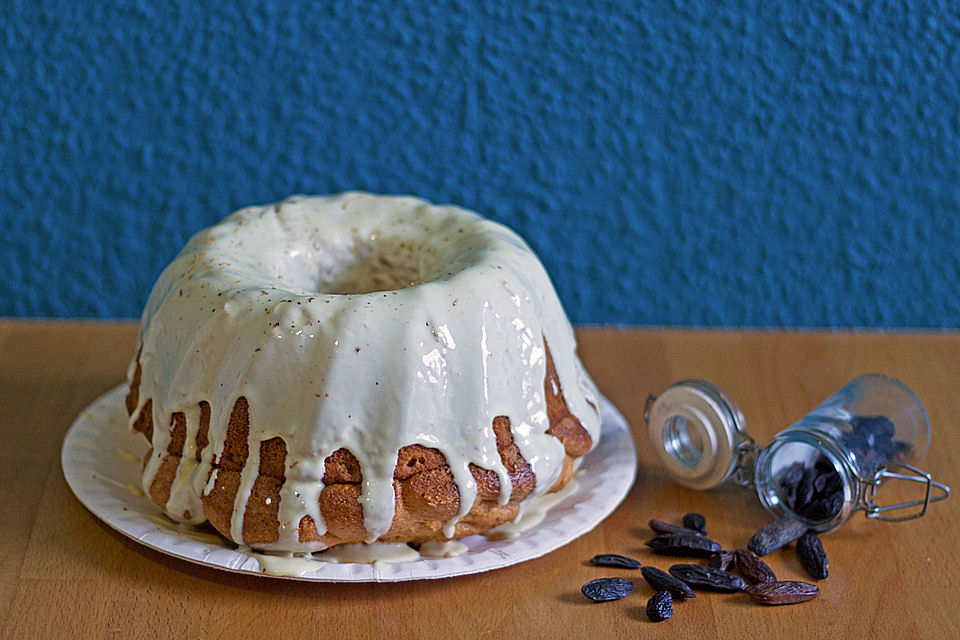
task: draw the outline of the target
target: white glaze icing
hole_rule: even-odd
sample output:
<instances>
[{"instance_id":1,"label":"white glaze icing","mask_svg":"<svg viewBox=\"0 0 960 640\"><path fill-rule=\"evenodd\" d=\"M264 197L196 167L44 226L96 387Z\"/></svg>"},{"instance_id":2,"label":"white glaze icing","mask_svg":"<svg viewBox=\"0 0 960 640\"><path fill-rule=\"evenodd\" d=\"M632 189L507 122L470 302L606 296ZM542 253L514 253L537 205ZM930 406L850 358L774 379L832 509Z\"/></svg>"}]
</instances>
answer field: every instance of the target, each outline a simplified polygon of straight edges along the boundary
<instances>
[{"instance_id":1,"label":"white glaze icing","mask_svg":"<svg viewBox=\"0 0 960 640\"><path fill-rule=\"evenodd\" d=\"M418 551L402 543L366 543L338 545L324 551L306 555L280 552L257 552L247 548L240 548L243 552L257 560L260 566L261 572L273 575L298 577L319 569L329 563L364 563L382 567L388 564L410 562L418 560L422 557L450 557L462 555L468 551L468 546L454 539L443 542L425 542Z\"/></svg>"},{"instance_id":2,"label":"white glaze icing","mask_svg":"<svg viewBox=\"0 0 960 640\"><path fill-rule=\"evenodd\" d=\"M411 562L420 559L420 553L404 543L392 543L377 542L371 543L340 544L312 555L321 562L345 563L365 563L377 566L393 563Z\"/></svg>"},{"instance_id":3,"label":"white glaze icing","mask_svg":"<svg viewBox=\"0 0 960 640\"><path fill-rule=\"evenodd\" d=\"M141 459L135 455L124 449L120 447L116 448L118 454L120 455L130 462L138 466L141 464Z\"/></svg>"},{"instance_id":4,"label":"white glaze icing","mask_svg":"<svg viewBox=\"0 0 960 640\"><path fill-rule=\"evenodd\" d=\"M231 538L239 544L247 502L256 476L261 442L279 436L287 443L286 478L280 493L278 542L257 548L287 551L313 551L318 545L298 542L298 523L309 514L322 534L326 529L316 501L323 487L324 459L343 446L359 460L364 481L360 500L370 543L388 530L394 515L393 473L399 449L412 443L437 448L444 454L461 496L461 512L443 528L448 538L476 498L476 485L468 466L472 463L497 473L504 488L511 484L499 456L491 423L496 416L508 416L515 443L535 474L536 486L524 503L544 494L560 476L564 453L561 442L547 433L544 336L548 342L566 402L596 444L600 426L596 391L577 357L573 332L544 268L520 237L505 227L457 207L431 205L417 198L348 193L325 197L295 197L273 205L243 209L195 235L155 283L141 320L141 379L137 412L152 398L154 454L143 469L143 488L150 488L170 440L173 413L186 414L186 445L165 510L174 520L196 523L204 520L199 498L215 485L210 465L222 454L230 413L238 397L246 397L249 408L249 456L231 517ZM209 443L196 463L194 450L202 400L210 403Z\"/></svg>"},{"instance_id":5,"label":"white glaze icing","mask_svg":"<svg viewBox=\"0 0 960 640\"><path fill-rule=\"evenodd\" d=\"M136 497L141 497L145 495L139 486L129 483L124 483L99 474L93 474L93 477L99 480L127 490Z\"/></svg>"},{"instance_id":6,"label":"white glaze icing","mask_svg":"<svg viewBox=\"0 0 960 640\"><path fill-rule=\"evenodd\" d=\"M469 547L457 540L447 540L442 542L432 541L425 542L419 547L418 552L421 557L431 557L438 558L459 556L467 553Z\"/></svg>"},{"instance_id":7,"label":"white glaze icing","mask_svg":"<svg viewBox=\"0 0 960 640\"><path fill-rule=\"evenodd\" d=\"M529 508L524 510L514 519L486 532L485 536L492 540L516 539L524 532L541 523L551 508L577 491L578 485L576 479L571 479L564 488L559 491L543 495L529 504Z\"/></svg>"},{"instance_id":8,"label":"white glaze icing","mask_svg":"<svg viewBox=\"0 0 960 640\"><path fill-rule=\"evenodd\" d=\"M163 514L145 516L155 524L158 530L171 535L189 537L201 543L217 547L223 547L223 539L218 533L211 531L205 531L198 527L193 525L175 522Z\"/></svg>"},{"instance_id":9,"label":"white glaze icing","mask_svg":"<svg viewBox=\"0 0 960 640\"><path fill-rule=\"evenodd\" d=\"M258 561L261 572L269 575L299 577L322 568L326 563L317 559L311 555L296 555L292 553L276 552L268 552L260 553L247 548L240 547L242 551Z\"/></svg>"},{"instance_id":10,"label":"white glaze icing","mask_svg":"<svg viewBox=\"0 0 960 640\"><path fill-rule=\"evenodd\" d=\"M380 569L389 564L416 561L423 556L438 557L446 557L438 551L443 548L447 550L446 556L459 555L468 548L455 540L444 543L430 543L438 546L431 547L439 552L434 556L414 549L403 543L386 543L380 542L337 545L324 551L311 554L298 554L287 552L258 552L245 547L239 548L242 552L256 559L259 563L261 572L273 575L298 577L322 568L325 564L360 563L371 564Z\"/></svg>"}]
</instances>

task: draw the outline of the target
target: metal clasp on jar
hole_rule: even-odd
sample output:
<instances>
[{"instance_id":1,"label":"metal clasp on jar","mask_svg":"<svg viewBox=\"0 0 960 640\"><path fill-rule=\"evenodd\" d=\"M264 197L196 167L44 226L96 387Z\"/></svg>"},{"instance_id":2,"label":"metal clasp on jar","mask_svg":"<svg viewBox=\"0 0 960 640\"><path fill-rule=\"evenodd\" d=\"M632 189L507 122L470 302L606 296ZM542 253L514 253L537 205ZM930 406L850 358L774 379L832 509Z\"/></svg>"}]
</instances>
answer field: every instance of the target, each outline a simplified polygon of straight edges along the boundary
<instances>
[{"instance_id":1,"label":"metal clasp on jar","mask_svg":"<svg viewBox=\"0 0 960 640\"><path fill-rule=\"evenodd\" d=\"M872 477L868 478L857 476L861 487L858 505L854 508L865 512L866 517L891 522L907 521L921 517L925 514L930 503L946 499L951 494L948 486L933 480L931 474L911 465L904 463L891 463L878 469ZM911 500L889 505L881 505L877 503L877 492L885 479L892 479L924 483L924 495L922 499ZM921 507L917 511L904 515L896 516L884 515L890 512L901 509L908 509L914 507ZM893 468L906 469L915 475L910 475L893 471ZM940 495L933 496L934 487L940 491Z\"/></svg>"}]
</instances>

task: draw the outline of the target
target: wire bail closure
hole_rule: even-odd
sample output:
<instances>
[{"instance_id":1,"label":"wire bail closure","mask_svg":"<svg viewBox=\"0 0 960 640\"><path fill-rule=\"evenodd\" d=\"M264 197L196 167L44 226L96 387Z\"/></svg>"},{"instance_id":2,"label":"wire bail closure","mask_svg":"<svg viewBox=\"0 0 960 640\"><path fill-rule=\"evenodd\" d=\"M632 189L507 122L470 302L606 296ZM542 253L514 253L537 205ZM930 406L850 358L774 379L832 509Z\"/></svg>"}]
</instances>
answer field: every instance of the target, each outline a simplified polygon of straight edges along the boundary
<instances>
[{"instance_id":1,"label":"wire bail closure","mask_svg":"<svg viewBox=\"0 0 960 640\"><path fill-rule=\"evenodd\" d=\"M875 519L889 522L898 522L911 520L924 516L930 503L946 499L950 494L950 488L946 485L933 480L931 474L911 465L904 463L896 463L880 467L871 479L859 478L862 488L860 504L856 507L864 511L867 518ZM890 505L879 505L876 500L878 491L883 481L887 478L921 483L925 485L923 499L912 500ZM883 515L888 512L920 506L919 510L905 515L895 516ZM893 471L893 468L906 469L915 475L910 475ZM940 495L933 496L934 487L940 491Z\"/></svg>"}]
</instances>

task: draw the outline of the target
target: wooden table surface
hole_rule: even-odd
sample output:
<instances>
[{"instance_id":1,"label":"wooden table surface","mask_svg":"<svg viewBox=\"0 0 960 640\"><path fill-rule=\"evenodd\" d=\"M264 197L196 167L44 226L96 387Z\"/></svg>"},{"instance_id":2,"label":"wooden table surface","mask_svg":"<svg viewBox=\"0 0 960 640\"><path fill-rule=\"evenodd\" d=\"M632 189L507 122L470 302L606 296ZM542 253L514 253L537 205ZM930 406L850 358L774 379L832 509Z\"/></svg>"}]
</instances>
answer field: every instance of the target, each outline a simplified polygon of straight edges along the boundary
<instances>
[{"instance_id":1,"label":"wooden table surface","mask_svg":"<svg viewBox=\"0 0 960 640\"><path fill-rule=\"evenodd\" d=\"M60 445L69 424L88 403L122 380L136 341L136 327L127 323L2 322L0 328L0 501L0 638L120 637L449 638L471 637L589 638L956 638L960 633L960 522L956 498L933 505L925 518L898 524L868 521L859 515L824 540L831 567L818 600L791 607L759 607L745 596L703 593L694 600L675 604L674 618L661 624L647 623L643 610L651 589L634 573L592 567L584 562L598 552L620 552L665 569L674 559L649 555L644 546L649 518L676 520L688 510L705 514L711 536L727 547L741 546L767 518L754 496L735 487L702 494L673 485L654 462L642 418L644 398L685 376L699 376L717 383L739 403L754 435L762 444L857 374L876 370L898 377L914 389L926 405L934 425L933 443L923 466L944 483L960 486L960 334L797 333L587 329L579 331L581 357L602 391L622 410L634 431L641 462L634 487L622 505L595 530L543 558L485 574L442 580L395 584L313 584L236 575L196 566L152 551L113 532L87 511L69 491L60 468ZM579 593L580 584L603 575L635 577L636 592L619 602L592 604ZM781 578L804 579L792 550L769 555L769 563Z\"/></svg>"}]
</instances>

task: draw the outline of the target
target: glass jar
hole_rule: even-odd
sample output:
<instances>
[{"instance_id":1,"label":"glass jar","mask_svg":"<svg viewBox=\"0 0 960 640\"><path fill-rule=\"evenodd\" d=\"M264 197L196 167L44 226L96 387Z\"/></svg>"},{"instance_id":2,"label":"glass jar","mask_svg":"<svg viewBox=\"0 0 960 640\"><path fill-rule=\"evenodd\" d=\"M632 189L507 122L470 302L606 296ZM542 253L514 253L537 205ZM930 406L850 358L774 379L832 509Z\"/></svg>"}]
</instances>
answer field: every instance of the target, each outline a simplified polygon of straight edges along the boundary
<instances>
[{"instance_id":1,"label":"glass jar","mask_svg":"<svg viewBox=\"0 0 960 640\"><path fill-rule=\"evenodd\" d=\"M699 490L710 489L730 480L755 489L763 507L778 516L795 518L820 532L833 530L861 509L867 517L897 522L923 516L929 504L949 496L949 488L914 466L930 448L931 428L927 412L918 398L904 383L882 374L869 374L855 378L790 427L777 434L766 446L757 446L746 432L743 415L730 398L708 381L689 379L677 382L658 396L649 396L644 414L655 450L669 473L680 483ZM923 497L882 507L877 501L877 490L887 478L922 483Z\"/></svg>"}]
</instances>

